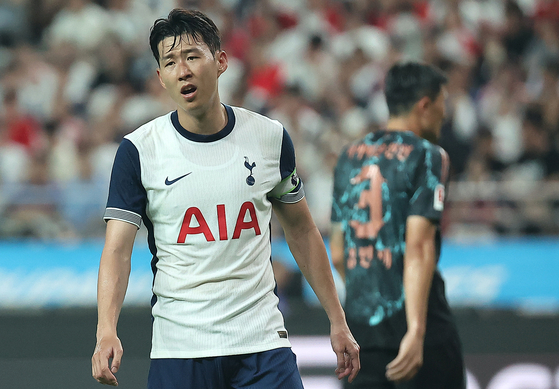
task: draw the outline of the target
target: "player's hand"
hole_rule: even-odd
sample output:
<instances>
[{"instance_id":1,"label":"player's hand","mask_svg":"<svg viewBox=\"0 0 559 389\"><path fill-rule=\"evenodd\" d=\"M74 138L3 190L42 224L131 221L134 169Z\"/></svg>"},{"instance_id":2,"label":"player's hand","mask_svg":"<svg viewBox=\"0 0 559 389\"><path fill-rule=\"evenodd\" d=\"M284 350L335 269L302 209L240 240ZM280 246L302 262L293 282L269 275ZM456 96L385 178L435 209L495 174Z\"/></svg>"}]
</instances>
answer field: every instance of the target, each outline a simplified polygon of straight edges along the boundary
<instances>
[{"instance_id":1,"label":"player's hand","mask_svg":"<svg viewBox=\"0 0 559 389\"><path fill-rule=\"evenodd\" d=\"M352 382L360 370L360 365L359 352L360 348L346 324L338 327L332 326L331 329L331 335L330 335L332 347L337 357L337 367L335 372L339 380L343 379L344 377L349 376L347 381Z\"/></svg>"},{"instance_id":2,"label":"player's hand","mask_svg":"<svg viewBox=\"0 0 559 389\"><path fill-rule=\"evenodd\" d=\"M109 337L104 337L98 340L92 359L92 375L99 383L114 386L118 386L118 382L115 375L118 371L120 366L123 353L123 349L120 341L117 336L113 336Z\"/></svg>"},{"instance_id":3,"label":"player's hand","mask_svg":"<svg viewBox=\"0 0 559 389\"><path fill-rule=\"evenodd\" d=\"M417 335L413 333L407 332L401 341L397 357L386 366L386 376L389 380L398 382L401 381L406 381L412 379L423 364L423 336Z\"/></svg>"}]
</instances>

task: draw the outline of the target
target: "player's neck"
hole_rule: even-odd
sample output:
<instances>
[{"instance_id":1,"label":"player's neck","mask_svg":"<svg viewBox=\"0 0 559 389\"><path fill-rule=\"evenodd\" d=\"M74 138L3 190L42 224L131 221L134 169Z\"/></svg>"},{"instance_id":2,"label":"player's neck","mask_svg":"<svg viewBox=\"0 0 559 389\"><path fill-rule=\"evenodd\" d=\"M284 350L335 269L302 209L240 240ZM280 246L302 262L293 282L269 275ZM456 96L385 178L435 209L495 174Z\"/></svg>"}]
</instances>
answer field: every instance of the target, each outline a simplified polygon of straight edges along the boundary
<instances>
[{"instance_id":1,"label":"player's neck","mask_svg":"<svg viewBox=\"0 0 559 389\"><path fill-rule=\"evenodd\" d=\"M410 116L404 116L390 117L385 127L386 131L409 131L413 132L418 135L421 133L420 128L416 121Z\"/></svg>"},{"instance_id":2,"label":"player's neck","mask_svg":"<svg viewBox=\"0 0 559 389\"><path fill-rule=\"evenodd\" d=\"M228 119L227 113L225 108L217 99L217 103L212 105L207 109L196 112L188 112L180 108L177 110L179 122L183 128L192 133L204 135L212 135L222 130L226 126Z\"/></svg>"}]
</instances>

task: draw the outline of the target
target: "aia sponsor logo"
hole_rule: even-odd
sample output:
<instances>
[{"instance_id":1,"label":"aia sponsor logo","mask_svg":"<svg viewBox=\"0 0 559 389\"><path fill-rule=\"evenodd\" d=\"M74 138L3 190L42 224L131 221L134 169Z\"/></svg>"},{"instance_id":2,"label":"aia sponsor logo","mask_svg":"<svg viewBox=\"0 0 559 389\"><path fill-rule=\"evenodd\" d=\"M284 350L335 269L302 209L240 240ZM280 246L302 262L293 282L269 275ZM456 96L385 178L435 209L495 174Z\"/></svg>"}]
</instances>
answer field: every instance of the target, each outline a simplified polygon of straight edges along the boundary
<instances>
[{"instance_id":1,"label":"aia sponsor logo","mask_svg":"<svg viewBox=\"0 0 559 389\"><path fill-rule=\"evenodd\" d=\"M184 243L189 235L203 234L205 238L208 242L212 242L216 240L216 236L222 241L229 239L229 232L227 228L227 218L226 209L224 204L220 204L216 206L218 225L210 227L201 211L198 207L191 207L186 210L178 237L177 243ZM260 235L261 231L259 227L256 211L253 202L247 201L241 205L237 215L235 227L233 232L232 239L239 239L243 230L254 230L254 235Z\"/></svg>"}]
</instances>

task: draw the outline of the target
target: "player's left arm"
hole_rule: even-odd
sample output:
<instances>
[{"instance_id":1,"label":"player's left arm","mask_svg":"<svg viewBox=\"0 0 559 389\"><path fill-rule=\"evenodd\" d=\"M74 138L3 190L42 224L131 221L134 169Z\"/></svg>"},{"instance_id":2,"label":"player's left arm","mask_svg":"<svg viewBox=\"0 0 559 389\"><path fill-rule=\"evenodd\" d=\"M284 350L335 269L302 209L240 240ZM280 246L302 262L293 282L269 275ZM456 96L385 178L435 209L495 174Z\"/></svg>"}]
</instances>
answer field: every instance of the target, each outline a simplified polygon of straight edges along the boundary
<instances>
[{"instance_id":1,"label":"player's left arm","mask_svg":"<svg viewBox=\"0 0 559 389\"><path fill-rule=\"evenodd\" d=\"M284 231L286 240L295 259L301 271L313 289L326 312L330 321L331 329L330 337L333 349L337 356L337 366L336 373L339 380L347 376L350 383L360 370L359 347L347 325L344 312L341 306L336 290L325 246L321 235L313 220L305 199L303 199L295 203L284 203L276 200L272 202L274 211Z\"/></svg>"},{"instance_id":2,"label":"player's left arm","mask_svg":"<svg viewBox=\"0 0 559 389\"><path fill-rule=\"evenodd\" d=\"M404 269L403 280L406 303L407 332L401 342L398 355L387 367L386 374L387 378L393 381L405 381L411 379L423 364L423 351L427 312L428 300L433 275L436 265L436 250L435 243L436 225L424 217L415 215L408 217L406 225L406 252L404 258Z\"/></svg>"}]
</instances>

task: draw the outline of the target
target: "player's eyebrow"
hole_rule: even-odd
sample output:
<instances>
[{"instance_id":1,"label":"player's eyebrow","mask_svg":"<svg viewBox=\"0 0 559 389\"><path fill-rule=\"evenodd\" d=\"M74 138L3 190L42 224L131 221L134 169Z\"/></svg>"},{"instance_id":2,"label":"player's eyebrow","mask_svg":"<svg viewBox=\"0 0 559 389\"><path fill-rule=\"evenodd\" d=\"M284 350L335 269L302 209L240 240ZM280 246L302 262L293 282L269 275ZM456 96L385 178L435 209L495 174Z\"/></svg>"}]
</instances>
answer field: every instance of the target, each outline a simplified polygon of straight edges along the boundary
<instances>
[{"instance_id":1,"label":"player's eyebrow","mask_svg":"<svg viewBox=\"0 0 559 389\"><path fill-rule=\"evenodd\" d=\"M182 55L186 54L187 55L192 53L197 54L201 54L201 50L195 47L190 47L192 48L186 48L180 51L181 56ZM165 60L170 59L176 56L176 52L173 48L161 57L161 60Z\"/></svg>"}]
</instances>

